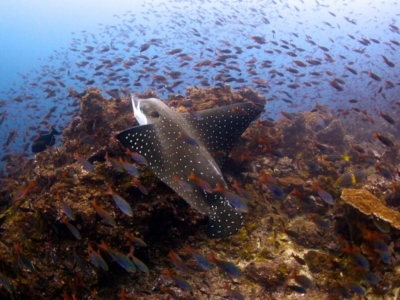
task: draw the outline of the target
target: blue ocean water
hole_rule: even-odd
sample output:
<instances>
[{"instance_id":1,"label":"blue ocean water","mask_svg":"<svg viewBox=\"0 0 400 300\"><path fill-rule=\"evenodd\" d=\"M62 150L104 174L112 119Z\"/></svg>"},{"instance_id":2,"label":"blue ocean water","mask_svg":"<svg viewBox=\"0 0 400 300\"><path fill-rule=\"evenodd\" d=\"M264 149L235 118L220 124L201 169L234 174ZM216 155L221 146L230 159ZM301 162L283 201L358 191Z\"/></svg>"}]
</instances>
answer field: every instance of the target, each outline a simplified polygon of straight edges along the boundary
<instances>
[{"instance_id":1,"label":"blue ocean water","mask_svg":"<svg viewBox=\"0 0 400 300\"><path fill-rule=\"evenodd\" d=\"M399 62L399 8L395 1L376 2L356 1L323 1L309 0L287 1L143 1L71 1L63 3L48 1L1 1L0 8L3 12L0 29L1 46L0 85L1 112L4 119L0 131L1 141L5 142L14 129L17 133L14 141L2 147L2 154L20 152L37 130L48 130L51 125L61 130L73 116L72 98L68 98L67 88L80 92L91 86L106 90L118 89L121 95L153 89L163 99L171 92L184 94L186 86L208 87L227 83L234 89L243 87L252 88L268 99L266 116L276 119L280 110L294 111L311 109L316 104L327 104L335 109L347 109L353 106L365 109L371 114L390 109L398 99L400 81L396 72ZM55 106L55 112L48 114L49 109Z\"/></svg>"}]
</instances>

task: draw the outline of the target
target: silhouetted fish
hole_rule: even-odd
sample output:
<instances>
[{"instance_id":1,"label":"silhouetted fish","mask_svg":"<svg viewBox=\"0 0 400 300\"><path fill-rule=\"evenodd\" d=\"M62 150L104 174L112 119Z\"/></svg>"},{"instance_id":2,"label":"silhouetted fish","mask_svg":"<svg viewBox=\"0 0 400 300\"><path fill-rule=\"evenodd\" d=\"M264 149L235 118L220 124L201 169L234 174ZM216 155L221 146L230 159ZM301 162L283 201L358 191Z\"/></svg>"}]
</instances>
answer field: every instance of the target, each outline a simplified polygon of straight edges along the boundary
<instances>
[{"instance_id":1,"label":"silhouetted fish","mask_svg":"<svg viewBox=\"0 0 400 300\"><path fill-rule=\"evenodd\" d=\"M213 187L219 182L223 188L228 188L220 169L221 165L237 140L253 120L262 112L262 108L252 103L242 103L205 110L198 111L195 118L189 113L177 113L160 100L155 98L139 99L132 95L132 101L135 117L140 125L124 131L117 135L118 140L126 147L133 152L138 152L147 159L149 168L156 176L170 187L192 206L209 217L209 224L206 232L209 237L216 238L226 237L236 233L242 225L243 219L240 213L229 205L228 201L219 193L207 193L195 182L188 179L192 172ZM224 152L225 156L218 156L218 163L211 154L216 151ZM191 189L182 187L182 180L191 185ZM190 137L195 143L188 143L181 136Z\"/></svg>"},{"instance_id":2,"label":"silhouetted fish","mask_svg":"<svg viewBox=\"0 0 400 300\"><path fill-rule=\"evenodd\" d=\"M40 137L34 140L31 150L34 153L38 153L43 151L47 149L47 147L52 146L55 144L55 139L54 135L58 135L60 134L57 130L52 127L50 132L40 135Z\"/></svg>"}]
</instances>

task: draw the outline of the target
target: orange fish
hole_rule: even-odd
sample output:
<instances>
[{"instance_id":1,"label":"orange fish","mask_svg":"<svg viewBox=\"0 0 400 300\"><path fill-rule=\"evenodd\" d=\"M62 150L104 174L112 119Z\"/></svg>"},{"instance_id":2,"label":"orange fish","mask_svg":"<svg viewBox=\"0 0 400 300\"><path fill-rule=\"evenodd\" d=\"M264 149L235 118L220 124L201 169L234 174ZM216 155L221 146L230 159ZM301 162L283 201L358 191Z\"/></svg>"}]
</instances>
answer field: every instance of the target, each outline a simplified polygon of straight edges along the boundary
<instances>
[{"instance_id":1,"label":"orange fish","mask_svg":"<svg viewBox=\"0 0 400 300\"><path fill-rule=\"evenodd\" d=\"M103 219L104 222L113 227L117 226L116 225L114 218L95 201L97 200L93 200L91 203L99 216Z\"/></svg>"},{"instance_id":2,"label":"orange fish","mask_svg":"<svg viewBox=\"0 0 400 300\"><path fill-rule=\"evenodd\" d=\"M190 177L189 175L188 179L193 181L206 192L208 193L212 193L212 190L210 185L204 180L198 177L193 173L195 172L191 172Z\"/></svg>"},{"instance_id":3,"label":"orange fish","mask_svg":"<svg viewBox=\"0 0 400 300\"><path fill-rule=\"evenodd\" d=\"M179 255L172 250L171 249L168 255L168 256L172 261L176 268L183 272L188 273L192 272L191 271L182 260Z\"/></svg>"},{"instance_id":4,"label":"orange fish","mask_svg":"<svg viewBox=\"0 0 400 300\"><path fill-rule=\"evenodd\" d=\"M28 185L19 189L15 194L12 201L14 202L20 200L26 196L30 189L31 190L34 186L35 188L35 185L33 181L29 181Z\"/></svg>"}]
</instances>

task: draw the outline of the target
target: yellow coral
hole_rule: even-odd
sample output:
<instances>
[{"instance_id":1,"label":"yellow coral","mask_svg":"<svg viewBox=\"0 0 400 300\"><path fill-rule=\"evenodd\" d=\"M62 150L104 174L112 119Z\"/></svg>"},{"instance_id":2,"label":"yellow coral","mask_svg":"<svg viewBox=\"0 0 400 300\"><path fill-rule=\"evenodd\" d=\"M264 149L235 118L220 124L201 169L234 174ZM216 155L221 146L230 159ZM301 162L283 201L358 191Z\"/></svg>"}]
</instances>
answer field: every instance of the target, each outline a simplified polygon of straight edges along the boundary
<instances>
[{"instance_id":1,"label":"yellow coral","mask_svg":"<svg viewBox=\"0 0 400 300\"><path fill-rule=\"evenodd\" d=\"M400 213L391 209L387 207L376 197L368 191L363 189L348 189L346 188L342 190L341 199L364 214L367 215L372 215L389 223L396 229L400 229Z\"/></svg>"}]
</instances>

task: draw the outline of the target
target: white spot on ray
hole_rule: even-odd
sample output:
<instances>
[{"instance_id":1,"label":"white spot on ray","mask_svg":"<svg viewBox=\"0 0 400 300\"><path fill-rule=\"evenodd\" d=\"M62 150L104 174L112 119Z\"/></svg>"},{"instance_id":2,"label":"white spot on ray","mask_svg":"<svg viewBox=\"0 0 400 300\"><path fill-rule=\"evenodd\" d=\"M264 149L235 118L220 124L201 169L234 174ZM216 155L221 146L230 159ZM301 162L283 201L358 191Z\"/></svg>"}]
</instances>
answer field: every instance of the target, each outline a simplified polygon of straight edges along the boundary
<instances>
[{"instance_id":1,"label":"white spot on ray","mask_svg":"<svg viewBox=\"0 0 400 300\"><path fill-rule=\"evenodd\" d=\"M213 196L211 207L209 196L201 189L193 189L193 192L189 192L179 187L177 182L170 180L172 174L180 174L181 179L186 181L192 170L198 176L202 176L211 186L215 186L216 181L225 182L218 165L209 153L216 150L224 150L228 153L236 140L259 111L248 108L250 104L234 105L239 109L252 113L251 118L232 114L231 107L225 109L224 107L198 113L205 114L198 119L183 117L166 106L161 100L153 99L140 99L133 108L139 111L135 116L141 118L141 112L146 119L146 124L121 133L117 136L124 145L139 153L143 152L149 161L148 167L161 179L189 203L201 212L207 214L210 218L209 228L207 234L214 237L223 237L235 233L243 222L241 215L232 208L224 198ZM199 146L195 147L183 142L178 137L178 132L182 132L187 136L195 139ZM157 111L159 116L146 115L145 111ZM233 122L234 117L237 121Z\"/></svg>"}]
</instances>

